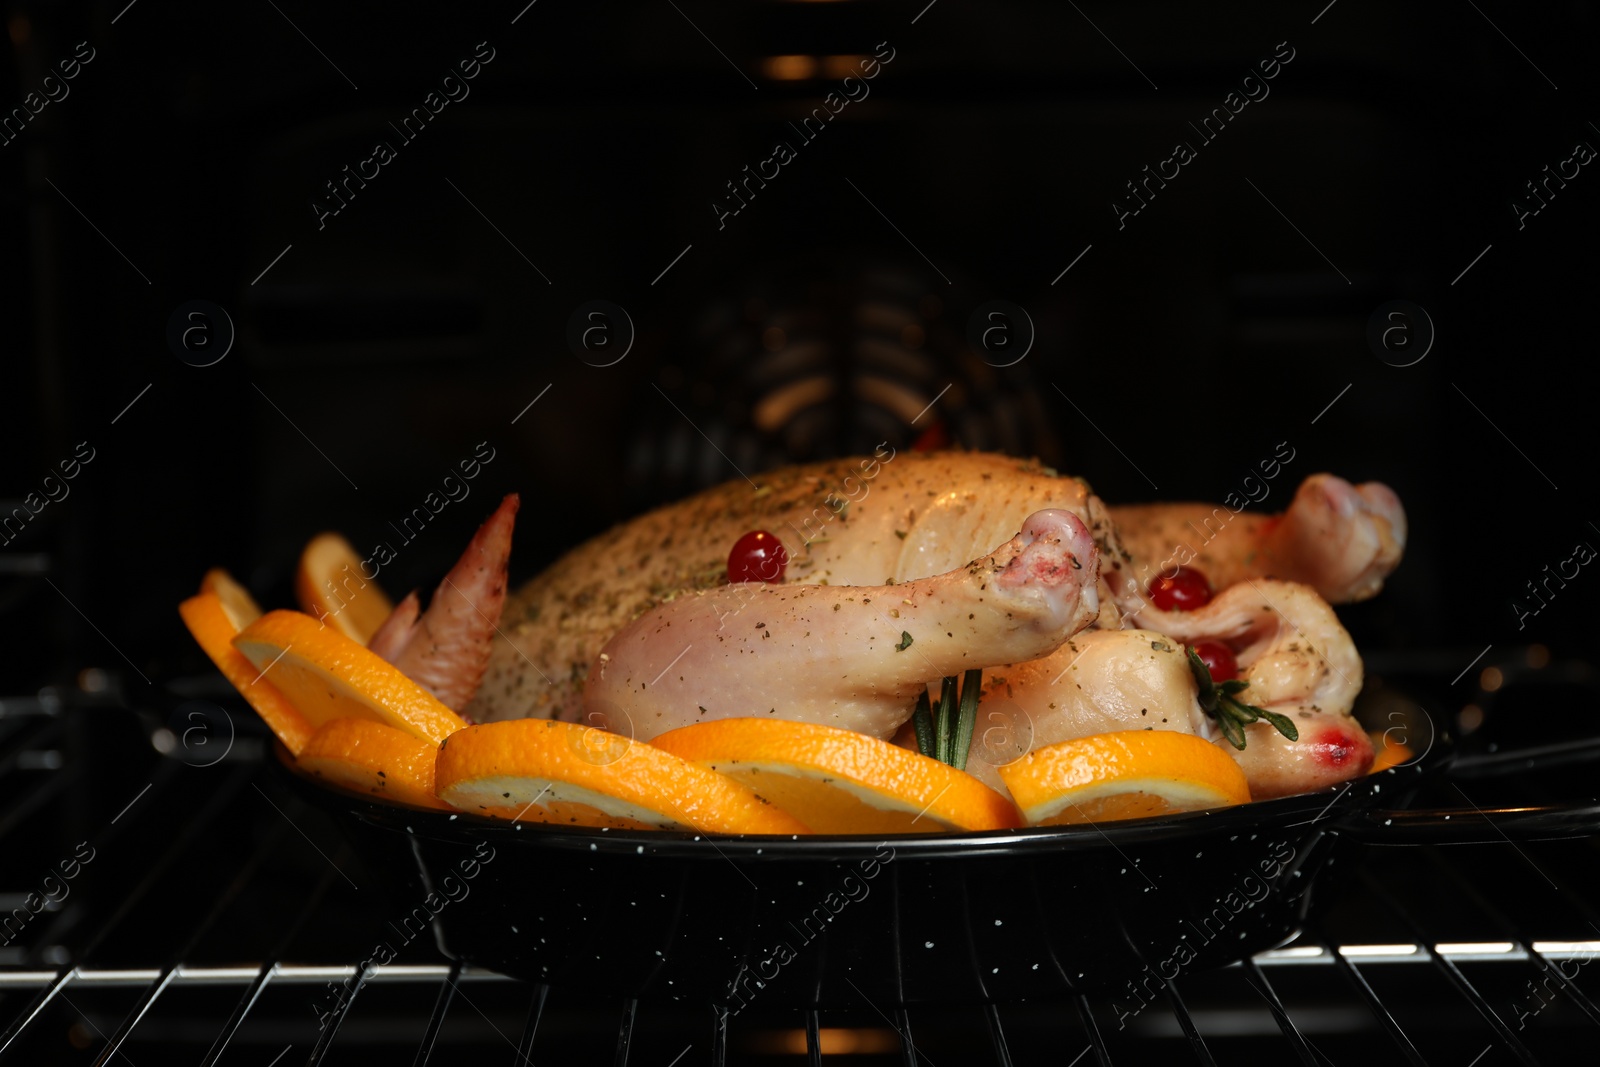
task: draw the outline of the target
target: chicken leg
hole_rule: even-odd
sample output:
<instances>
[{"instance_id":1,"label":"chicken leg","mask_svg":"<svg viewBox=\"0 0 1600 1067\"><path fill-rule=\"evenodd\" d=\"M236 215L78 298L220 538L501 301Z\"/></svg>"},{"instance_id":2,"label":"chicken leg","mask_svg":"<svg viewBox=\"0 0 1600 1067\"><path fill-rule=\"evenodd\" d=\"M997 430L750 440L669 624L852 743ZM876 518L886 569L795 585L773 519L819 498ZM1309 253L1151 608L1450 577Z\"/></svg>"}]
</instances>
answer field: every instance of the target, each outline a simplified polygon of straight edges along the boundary
<instances>
[{"instance_id":1,"label":"chicken leg","mask_svg":"<svg viewBox=\"0 0 1600 1067\"><path fill-rule=\"evenodd\" d=\"M931 680L972 669L1028 660L1049 653L1098 615L1098 549L1087 526L1071 512L1051 508L1029 515L1019 533L988 555L940 575L892 585L852 586L737 584L674 599L625 626L603 647L584 687L585 721L644 741L678 727L711 719L763 715L836 726L887 738L910 716L917 693Z\"/></svg>"},{"instance_id":2,"label":"chicken leg","mask_svg":"<svg viewBox=\"0 0 1600 1067\"><path fill-rule=\"evenodd\" d=\"M1375 595L1400 561L1407 537L1406 516L1398 498L1388 487L1375 481L1356 486L1325 472L1305 479L1284 513L1274 516L1245 511L1230 506L1183 503L1137 505L1111 508L1124 547L1134 556L1134 567L1122 572L1127 589L1142 592L1153 578L1182 564L1199 569L1217 590L1250 578L1272 577L1309 584L1331 603L1356 602Z\"/></svg>"},{"instance_id":3,"label":"chicken leg","mask_svg":"<svg viewBox=\"0 0 1600 1067\"><path fill-rule=\"evenodd\" d=\"M1330 606L1312 589L1301 584L1263 579L1248 581L1228 588L1203 607L1190 611L1161 612L1150 606L1138 613L1137 622L1185 644L1219 640L1236 653L1241 678L1250 684L1237 699L1290 717L1299 732L1299 740L1291 741L1263 722L1246 726L1247 747L1241 752L1217 740L1241 764L1256 799L1309 791L1365 774L1375 756L1368 736L1349 713L1363 683L1363 665L1353 643Z\"/></svg>"}]
</instances>

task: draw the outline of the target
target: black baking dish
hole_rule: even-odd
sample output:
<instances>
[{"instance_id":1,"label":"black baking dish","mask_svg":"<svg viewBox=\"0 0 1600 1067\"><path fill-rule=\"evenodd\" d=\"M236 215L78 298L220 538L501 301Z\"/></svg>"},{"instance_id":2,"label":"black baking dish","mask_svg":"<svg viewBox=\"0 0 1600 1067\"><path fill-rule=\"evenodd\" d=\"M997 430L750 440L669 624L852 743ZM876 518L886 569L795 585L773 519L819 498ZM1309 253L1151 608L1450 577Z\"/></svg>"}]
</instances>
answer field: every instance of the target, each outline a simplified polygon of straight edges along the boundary
<instances>
[{"instance_id":1,"label":"black baking dish","mask_svg":"<svg viewBox=\"0 0 1600 1067\"><path fill-rule=\"evenodd\" d=\"M935 1001L1009 1001L1128 986L1155 988L1176 973L1220 966L1283 942L1306 916L1318 874L1333 862L1338 830L1390 803L1451 760L1440 744L1417 760L1328 790L1212 811L1094 826L894 836L706 837L683 833L561 829L375 803L302 778L280 760L271 765L278 784L333 818L369 871L384 871L403 930L432 924L441 950L453 958L520 978L628 997L701 998L739 1010L745 1005L905 1004Z\"/></svg>"}]
</instances>

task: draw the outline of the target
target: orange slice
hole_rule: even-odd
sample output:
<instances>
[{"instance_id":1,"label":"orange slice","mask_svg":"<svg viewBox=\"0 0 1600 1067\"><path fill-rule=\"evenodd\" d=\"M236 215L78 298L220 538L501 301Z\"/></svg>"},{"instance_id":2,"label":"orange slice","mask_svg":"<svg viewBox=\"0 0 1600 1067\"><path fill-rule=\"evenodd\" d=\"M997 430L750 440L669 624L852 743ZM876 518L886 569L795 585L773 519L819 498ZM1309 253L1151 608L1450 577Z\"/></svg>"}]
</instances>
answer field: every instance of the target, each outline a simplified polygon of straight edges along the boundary
<instances>
[{"instance_id":1,"label":"orange slice","mask_svg":"<svg viewBox=\"0 0 1600 1067\"><path fill-rule=\"evenodd\" d=\"M309 774L346 789L413 806L451 810L435 796L434 781L437 746L382 723L363 719L332 719L316 730L297 757L297 766Z\"/></svg>"},{"instance_id":2,"label":"orange slice","mask_svg":"<svg viewBox=\"0 0 1600 1067\"><path fill-rule=\"evenodd\" d=\"M1045 746L997 770L1030 825L1062 825L1154 816L1245 803L1251 799L1244 774L1232 758L1216 746L1196 736L1169 731L1144 730L1111 732Z\"/></svg>"},{"instance_id":3,"label":"orange slice","mask_svg":"<svg viewBox=\"0 0 1600 1067\"><path fill-rule=\"evenodd\" d=\"M201 593L215 593L236 629L242 629L262 615L262 610L244 586L237 582L228 571L222 568L213 568L204 575L200 588Z\"/></svg>"},{"instance_id":4,"label":"orange slice","mask_svg":"<svg viewBox=\"0 0 1600 1067\"><path fill-rule=\"evenodd\" d=\"M744 784L805 822L817 833L906 833L1009 828L1021 825L1017 810L1008 800L972 776L923 755L855 731L807 723L756 718L736 718L690 725L657 736L651 744L668 752L697 761Z\"/></svg>"},{"instance_id":5,"label":"orange slice","mask_svg":"<svg viewBox=\"0 0 1600 1067\"><path fill-rule=\"evenodd\" d=\"M371 579L363 577L366 569L359 555L346 539L335 533L322 533L313 538L303 551L294 580L296 598L305 612L336 628L346 636L365 645L394 608L392 601L376 581L376 572Z\"/></svg>"},{"instance_id":6,"label":"orange slice","mask_svg":"<svg viewBox=\"0 0 1600 1067\"><path fill-rule=\"evenodd\" d=\"M551 720L521 719L474 725L451 736L440 749L436 769L437 796L462 811L517 820L570 825L635 829L669 829L734 834L807 834L805 825L736 781L651 746L590 727Z\"/></svg>"},{"instance_id":7,"label":"orange slice","mask_svg":"<svg viewBox=\"0 0 1600 1067\"><path fill-rule=\"evenodd\" d=\"M1409 746L1401 742L1392 742L1388 740L1387 731L1367 731L1375 753L1374 761L1369 774L1373 774L1408 762L1415 756Z\"/></svg>"},{"instance_id":8,"label":"orange slice","mask_svg":"<svg viewBox=\"0 0 1600 1067\"><path fill-rule=\"evenodd\" d=\"M435 744L466 725L465 721L402 672L354 640L306 615L295 611L275 610L248 626L233 639L233 646L281 691L315 728L337 718L360 718L383 723Z\"/></svg>"},{"instance_id":9,"label":"orange slice","mask_svg":"<svg viewBox=\"0 0 1600 1067\"><path fill-rule=\"evenodd\" d=\"M246 700L290 752L299 755L313 731L313 727L295 706L231 643L239 630L222 597L216 592L204 592L179 604L179 610L186 627L206 654Z\"/></svg>"}]
</instances>

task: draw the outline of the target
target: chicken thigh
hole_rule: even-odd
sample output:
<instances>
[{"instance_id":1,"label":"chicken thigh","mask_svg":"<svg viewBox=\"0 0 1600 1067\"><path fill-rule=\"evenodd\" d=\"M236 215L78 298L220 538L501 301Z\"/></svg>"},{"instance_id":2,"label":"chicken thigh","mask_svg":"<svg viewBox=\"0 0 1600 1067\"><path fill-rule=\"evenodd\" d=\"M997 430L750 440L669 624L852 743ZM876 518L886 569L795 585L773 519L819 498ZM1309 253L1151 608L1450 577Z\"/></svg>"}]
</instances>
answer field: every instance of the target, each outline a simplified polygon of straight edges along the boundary
<instances>
[{"instance_id":1,"label":"chicken thigh","mask_svg":"<svg viewBox=\"0 0 1600 1067\"><path fill-rule=\"evenodd\" d=\"M1047 656L986 672L967 770L1004 795L1010 795L996 769L1040 747L1101 733L1129 730L1168 730L1208 737L1215 734L1198 703L1196 682L1182 645L1155 631L1142 629L1090 630L1078 633Z\"/></svg>"}]
</instances>

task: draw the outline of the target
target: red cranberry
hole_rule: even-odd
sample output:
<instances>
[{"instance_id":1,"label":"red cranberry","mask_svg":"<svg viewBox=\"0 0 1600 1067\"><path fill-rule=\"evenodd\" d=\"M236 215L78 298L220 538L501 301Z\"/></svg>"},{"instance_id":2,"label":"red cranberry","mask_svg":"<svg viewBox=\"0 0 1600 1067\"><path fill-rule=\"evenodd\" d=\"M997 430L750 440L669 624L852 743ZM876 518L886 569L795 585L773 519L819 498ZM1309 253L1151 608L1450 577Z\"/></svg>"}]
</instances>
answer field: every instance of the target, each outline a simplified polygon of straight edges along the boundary
<instances>
[{"instance_id":1,"label":"red cranberry","mask_svg":"<svg viewBox=\"0 0 1600 1067\"><path fill-rule=\"evenodd\" d=\"M752 531L742 536L735 544L728 558L728 579L730 583L753 582L782 584L788 559L786 550L778 538L768 531Z\"/></svg>"},{"instance_id":2,"label":"red cranberry","mask_svg":"<svg viewBox=\"0 0 1600 1067\"><path fill-rule=\"evenodd\" d=\"M1150 582L1149 591L1151 601L1157 609L1164 611L1198 609L1211 601L1213 594L1210 584L1204 575L1196 569L1179 566L1172 573L1160 575Z\"/></svg>"},{"instance_id":3,"label":"red cranberry","mask_svg":"<svg viewBox=\"0 0 1600 1067\"><path fill-rule=\"evenodd\" d=\"M912 451L924 452L944 450L950 446L949 434L945 423L941 421L934 424L919 434L910 447Z\"/></svg>"},{"instance_id":4,"label":"red cranberry","mask_svg":"<svg viewBox=\"0 0 1600 1067\"><path fill-rule=\"evenodd\" d=\"M1205 665L1210 673L1213 682L1219 683L1236 679L1238 675L1238 663L1235 655L1227 646L1218 642L1207 641L1196 644L1193 648L1197 656Z\"/></svg>"}]
</instances>

